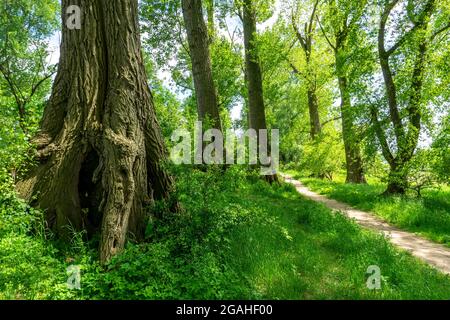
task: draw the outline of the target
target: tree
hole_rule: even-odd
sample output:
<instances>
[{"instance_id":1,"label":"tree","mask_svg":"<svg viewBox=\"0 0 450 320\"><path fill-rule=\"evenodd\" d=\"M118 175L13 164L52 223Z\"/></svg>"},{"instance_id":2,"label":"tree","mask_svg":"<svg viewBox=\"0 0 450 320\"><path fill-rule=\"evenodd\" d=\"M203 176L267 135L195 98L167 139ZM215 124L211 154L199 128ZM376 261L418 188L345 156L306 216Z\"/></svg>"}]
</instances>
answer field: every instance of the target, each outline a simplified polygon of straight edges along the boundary
<instances>
[{"instance_id":1,"label":"tree","mask_svg":"<svg viewBox=\"0 0 450 320\"><path fill-rule=\"evenodd\" d=\"M329 0L328 5L329 24L333 33L334 41L329 38L319 21L320 27L328 43L333 51L335 59L335 69L338 80L339 89L341 101L340 106L342 125L342 133L346 158L346 183L366 183L363 170L363 163L359 144L360 140L359 135L355 127L355 111L352 106L350 88L350 81L352 81L348 74L350 67L350 59L349 37L357 37L357 33L360 31L357 24L362 15L365 2L363 1L357 4L351 1L343 1ZM355 47L358 44L354 43Z\"/></svg>"},{"instance_id":2,"label":"tree","mask_svg":"<svg viewBox=\"0 0 450 320\"><path fill-rule=\"evenodd\" d=\"M143 239L146 223L146 215L144 207L156 200L168 198L173 188L172 179L164 169L163 162L166 158L166 151L156 117L141 52L138 18L138 0L111 1L103 0L82 0L74 1L62 0L62 33L61 56L51 96L45 108L39 132L33 140L36 147L36 157L39 163L18 186L21 195L45 211L47 223L58 235L68 236L68 226L76 230L86 230L90 233L102 229L99 249L101 262L106 262L123 248L128 232L137 240ZM68 10L71 4L78 5L82 12L81 29L67 27L66 22L76 18L76 11Z\"/></svg>"},{"instance_id":3,"label":"tree","mask_svg":"<svg viewBox=\"0 0 450 320\"><path fill-rule=\"evenodd\" d=\"M320 0L316 0L313 5L313 8L310 16L308 22L305 23L303 35L298 27L295 15L293 10L291 16L292 24L297 38L300 43L306 58L306 69L308 85L307 93L308 97L308 103L310 122L310 133L312 140L321 133L321 127L318 101L316 92L317 86L315 74L314 70L312 70L312 62L311 64L312 54L313 36L315 29L316 10ZM294 66L294 70L297 74L298 72Z\"/></svg>"},{"instance_id":4,"label":"tree","mask_svg":"<svg viewBox=\"0 0 450 320\"><path fill-rule=\"evenodd\" d=\"M383 76L389 113L389 118L393 128L393 133L395 138L396 154L393 153L379 119L379 113L375 105L371 109L372 118L377 136L381 146L383 155L390 166L389 181L385 194L404 194L407 187L407 178L408 174L407 165L413 156L418 143L421 126L424 100L423 93L424 78L427 62L427 54L431 42L437 34L429 35L430 20L435 10L436 0L429 0L416 7L413 2L408 1L407 8L408 22L413 25L410 30L403 33L390 48L386 50L386 28L389 17L394 7L398 4L399 0L386 1L381 14L378 32L378 46L379 60ZM395 81L392 66L392 58L404 45L408 45L409 51L403 54L413 53L413 57L406 56L413 59L412 70L408 70L410 75L407 99L399 100L399 83ZM439 30L435 32L443 32Z\"/></svg>"},{"instance_id":5,"label":"tree","mask_svg":"<svg viewBox=\"0 0 450 320\"><path fill-rule=\"evenodd\" d=\"M264 103L263 90L262 76L257 49L256 40L257 31L256 26L256 11L254 5L253 0L243 0L243 22L246 70L246 79L248 91L248 112L249 128L257 131L267 129ZM268 181L273 181L277 179L276 175L270 175L266 177ZM261 150L260 145L260 139L258 139L258 150ZM269 155L270 151L271 150L267 150Z\"/></svg>"},{"instance_id":6,"label":"tree","mask_svg":"<svg viewBox=\"0 0 450 320\"><path fill-rule=\"evenodd\" d=\"M26 1L22 0L13 1L6 0L0 7L0 90L2 86L14 102L19 125L25 135L29 134L30 129L35 126L33 119L39 112L41 103L49 87L50 79L53 75L55 68L47 62L48 53L46 49L48 45L47 38L57 29L57 20L54 16L58 6L57 1L53 0Z\"/></svg>"},{"instance_id":7,"label":"tree","mask_svg":"<svg viewBox=\"0 0 450 320\"><path fill-rule=\"evenodd\" d=\"M198 115L200 121L211 121L210 126L216 129L222 130L217 100L217 95L215 85L213 80L209 44L209 39L208 30L203 17L202 0L182 0L182 6L183 14L187 35L192 66L192 70L197 101Z\"/></svg>"}]
</instances>

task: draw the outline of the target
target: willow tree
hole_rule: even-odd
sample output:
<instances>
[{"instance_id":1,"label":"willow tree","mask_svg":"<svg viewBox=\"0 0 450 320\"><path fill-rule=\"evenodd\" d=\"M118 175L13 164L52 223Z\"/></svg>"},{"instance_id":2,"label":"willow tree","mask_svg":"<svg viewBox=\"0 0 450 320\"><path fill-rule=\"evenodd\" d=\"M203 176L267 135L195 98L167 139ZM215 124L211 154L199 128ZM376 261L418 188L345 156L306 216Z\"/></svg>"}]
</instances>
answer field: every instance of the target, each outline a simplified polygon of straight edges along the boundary
<instances>
[{"instance_id":1,"label":"willow tree","mask_svg":"<svg viewBox=\"0 0 450 320\"><path fill-rule=\"evenodd\" d=\"M168 198L172 188L172 180L163 168L162 162L166 159L166 151L156 117L142 58L138 19L138 0L111 1L107 0L62 0L62 41L60 49L60 60L51 95L45 109L39 132L33 141L36 147L37 167L32 170L27 178L18 184L18 189L23 196L45 211L47 223L58 235L67 236L70 230L86 230L91 233L101 229L100 258L104 263L124 247L127 234L131 233L136 240L143 238L146 222L144 207L156 199ZM78 10L82 16L77 20Z\"/></svg>"}]
</instances>

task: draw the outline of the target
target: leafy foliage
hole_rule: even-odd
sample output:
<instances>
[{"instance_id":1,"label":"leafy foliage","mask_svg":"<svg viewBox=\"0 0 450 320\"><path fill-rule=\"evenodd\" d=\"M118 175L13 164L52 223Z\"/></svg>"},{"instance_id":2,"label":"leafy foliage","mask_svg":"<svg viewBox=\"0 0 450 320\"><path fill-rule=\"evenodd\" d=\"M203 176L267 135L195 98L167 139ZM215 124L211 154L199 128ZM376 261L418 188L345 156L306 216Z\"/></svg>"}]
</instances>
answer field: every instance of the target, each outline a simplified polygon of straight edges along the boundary
<instances>
[{"instance_id":1,"label":"leafy foliage","mask_svg":"<svg viewBox=\"0 0 450 320\"><path fill-rule=\"evenodd\" d=\"M0 196L0 299L383 299L450 298L449 279L390 245L387 239L363 230L354 223L320 205L299 197L294 188L282 183L267 184L246 167L214 167L200 170L189 166L169 167L178 184L174 194L183 209L177 216L169 212L167 203L159 202L150 207L145 242L138 244L130 240L125 250L104 267L98 264L96 237L87 241L84 233L73 232L69 243L54 238L43 222L43 213L17 197L14 186L33 162L29 141L35 132L50 90L55 66L50 64L49 42L58 26L59 3L55 0L4 0L0 8ZM317 2L316 16L310 18L314 0L290 1L255 0L256 17L259 24L256 45L263 75L263 87L268 127L281 130L280 153L284 167L301 173L302 181L314 190L376 214L399 227L449 245L450 122L448 115L450 84L450 0L436 1L426 29L412 27L428 1L400 0L387 21L386 50L396 46L389 61L395 83L401 125L407 133L417 133L417 139L397 139L382 73L378 48L380 17L388 1L325 0ZM178 0L141 0L139 4L145 63L158 119L168 146L172 132L179 128L191 129L197 118L196 101L180 5ZM242 37L242 0L215 1L213 17L218 23L210 44L211 61L224 128L246 129L248 125ZM356 141L361 145L368 185L343 184L342 171L346 168L340 108L339 75L347 76ZM312 84L317 96L322 133L312 140L309 133L308 90ZM409 190L422 197L400 196L379 197L388 183L406 178ZM369 291L365 285L367 266L375 264L382 268L382 291ZM311 60L307 60L292 24L292 14L305 34L313 37ZM81 267L81 290L69 290L66 284L70 264ZM390 166L387 148L395 155L410 150L399 172L389 173ZM336 53L333 48L345 22L347 28L346 45ZM420 113L420 126L411 126L415 115L409 111L415 103ZM423 42L428 44L423 64L417 64ZM241 108L242 118L232 123L232 113ZM313 23L311 31L303 30L305 20Z\"/></svg>"}]
</instances>

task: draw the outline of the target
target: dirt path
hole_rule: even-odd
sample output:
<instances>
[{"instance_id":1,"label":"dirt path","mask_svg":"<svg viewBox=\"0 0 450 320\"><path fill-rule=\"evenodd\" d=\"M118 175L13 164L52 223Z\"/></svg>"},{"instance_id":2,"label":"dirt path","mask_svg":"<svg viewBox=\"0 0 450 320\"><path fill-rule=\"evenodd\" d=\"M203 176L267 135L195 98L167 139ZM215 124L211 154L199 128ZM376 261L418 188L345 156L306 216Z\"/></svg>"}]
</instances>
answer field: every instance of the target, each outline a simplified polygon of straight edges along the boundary
<instances>
[{"instance_id":1,"label":"dirt path","mask_svg":"<svg viewBox=\"0 0 450 320\"><path fill-rule=\"evenodd\" d=\"M390 225L381 219L370 213L358 210L348 205L326 197L311 191L300 182L285 174L281 174L285 181L295 186L296 190L302 195L310 199L324 204L331 209L340 211L344 213L349 217L354 219L359 224L369 229L383 233L389 237L391 242L397 246L408 251L413 255L424 261L442 272L450 275L450 249L442 245L430 241L420 237L412 233L404 231Z\"/></svg>"}]
</instances>

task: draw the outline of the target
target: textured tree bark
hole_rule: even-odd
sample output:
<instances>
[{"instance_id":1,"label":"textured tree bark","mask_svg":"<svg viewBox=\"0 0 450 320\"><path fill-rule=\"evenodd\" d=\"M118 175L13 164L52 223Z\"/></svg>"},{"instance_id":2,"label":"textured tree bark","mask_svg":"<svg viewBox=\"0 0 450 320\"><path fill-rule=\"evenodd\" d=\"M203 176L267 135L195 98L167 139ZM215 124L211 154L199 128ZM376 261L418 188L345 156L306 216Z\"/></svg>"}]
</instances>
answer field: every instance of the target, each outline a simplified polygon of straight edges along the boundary
<instances>
[{"instance_id":1,"label":"textured tree bark","mask_svg":"<svg viewBox=\"0 0 450 320\"><path fill-rule=\"evenodd\" d=\"M48 224L57 234L64 237L69 235L69 227L75 230L87 230L90 234L101 228L101 237L99 250L101 262L106 262L123 248L128 233L138 240L143 237L146 224L145 206L154 200L168 197L173 187L172 179L161 166L166 159L166 151L156 118L151 93L148 86L141 52L137 0L110 1L106 0L62 0L63 25L60 63L50 99L45 109L39 133L34 139L37 149L39 164L26 179L18 184L18 191L26 198L45 211ZM68 5L78 5L82 12L82 25L80 30L71 30L65 27L66 9Z\"/></svg>"},{"instance_id":2,"label":"textured tree bark","mask_svg":"<svg viewBox=\"0 0 450 320\"><path fill-rule=\"evenodd\" d=\"M256 30L256 15L252 0L244 0L243 5L243 18L244 40L245 52L246 72L246 76L248 92L248 103L249 110L248 114L249 118L249 128L258 131L262 129L267 129L265 113L265 108L263 94L263 90L262 75L256 46L255 45L257 28ZM277 181L277 175L269 175L265 178L270 182ZM258 147L260 142L258 138Z\"/></svg>"},{"instance_id":3,"label":"textured tree bark","mask_svg":"<svg viewBox=\"0 0 450 320\"><path fill-rule=\"evenodd\" d=\"M407 181L408 173L405 169L404 164L397 161L390 165L390 169L388 177L388 184L386 189L383 194L386 195L399 194L401 195L406 193L408 183Z\"/></svg>"},{"instance_id":4,"label":"textured tree bark","mask_svg":"<svg viewBox=\"0 0 450 320\"><path fill-rule=\"evenodd\" d=\"M184 20L186 28L191 60L197 103L199 120L203 122L211 122L208 127L221 130L221 123L217 99L217 95L215 85L213 80L209 46L209 40L208 31L203 17L202 0L182 0L182 7ZM206 123L204 127L206 130Z\"/></svg>"},{"instance_id":5,"label":"textured tree bark","mask_svg":"<svg viewBox=\"0 0 450 320\"><path fill-rule=\"evenodd\" d=\"M244 0L243 17L244 39L245 51L246 73L248 89L249 109L249 127L256 130L262 129L266 129L266 123L264 103L263 95L262 76L257 53L257 49L254 42L256 41L255 34L256 36L256 19L253 7L252 0Z\"/></svg>"}]
</instances>

